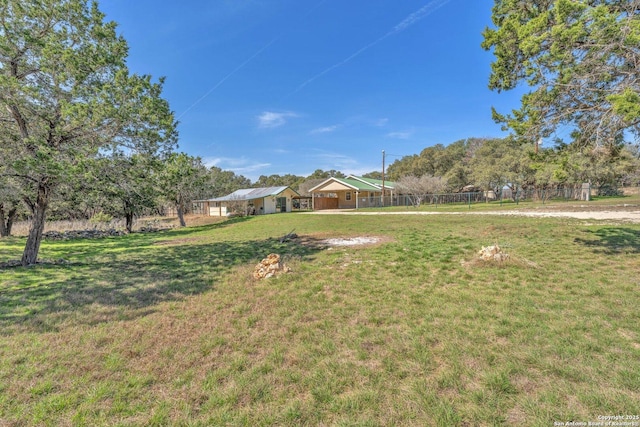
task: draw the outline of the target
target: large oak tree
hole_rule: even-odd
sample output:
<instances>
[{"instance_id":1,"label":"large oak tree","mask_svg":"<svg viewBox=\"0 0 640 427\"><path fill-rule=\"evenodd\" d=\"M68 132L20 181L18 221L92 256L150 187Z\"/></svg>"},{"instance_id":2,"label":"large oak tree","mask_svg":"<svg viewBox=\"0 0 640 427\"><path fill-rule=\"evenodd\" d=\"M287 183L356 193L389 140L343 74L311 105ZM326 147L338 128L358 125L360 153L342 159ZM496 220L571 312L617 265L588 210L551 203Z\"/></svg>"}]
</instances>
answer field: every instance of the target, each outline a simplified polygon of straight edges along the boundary
<instances>
[{"instance_id":1,"label":"large oak tree","mask_svg":"<svg viewBox=\"0 0 640 427\"><path fill-rule=\"evenodd\" d=\"M528 85L530 89L522 98L520 109L508 114L494 113L494 118L531 142L552 135L560 125L572 129L573 142L582 147L606 149L620 144L627 131L640 137L640 0L495 0L492 17L494 28L485 29L483 47L494 52L495 57L489 83L491 89L500 91L513 89L519 85Z\"/></svg>"},{"instance_id":2,"label":"large oak tree","mask_svg":"<svg viewBox=\"0 0 640 427\"><path fill-rule=\"evenodd\" d=\"M116 23L105 21L97 3L84 0L0 0L0 99L1 145L0 174L18 179L21 184L21 196L31 212L32 221L22 260L23 265L36 263L48 206L52 193L61 182L78 178L83 175L84 161L105 150L120 150L148 153L171 148L176 139L175 121L168 104L161 96L162 82L154 83L150 76L131 74L126 65L128 50L126 41L116 33Z\"/></svg>"}]
</instances>

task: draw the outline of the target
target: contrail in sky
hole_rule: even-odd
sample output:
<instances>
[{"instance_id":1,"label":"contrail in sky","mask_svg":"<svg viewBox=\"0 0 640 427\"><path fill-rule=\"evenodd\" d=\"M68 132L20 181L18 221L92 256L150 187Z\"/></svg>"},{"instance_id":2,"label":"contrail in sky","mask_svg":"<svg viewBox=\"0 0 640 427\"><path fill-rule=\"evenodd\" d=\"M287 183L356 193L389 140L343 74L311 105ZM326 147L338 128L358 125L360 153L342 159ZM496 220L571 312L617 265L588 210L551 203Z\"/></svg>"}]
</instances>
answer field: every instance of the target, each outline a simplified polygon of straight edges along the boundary
<instances>
[{"instance_id":1,"label":"contrail in sky","mask_svg":"<svg viewBox=\"0 0 640 427\"><path fill-rule=\"evenodd\" d=\"M297 93L309 84L333 70L347 63L362 53L386 39L407 29L413 25L431 14L451 0L433 0L415 12L411 14L384 35L360 49L345 59L335 64L307 80L303 83L293 92L290 95Z\"/></svg>"},{"instance_id":2,"label":"contrail in sky","mask_svg":"<svg viewBox=\"0 0 640 427\"><path fill-rule=\"evenodd\" d=\"M227 80L243 68L250 62L259 55L265 50L282 37L283 34L280 34L251 56L237 67L223 78L208 91L191 105L184 111L178 116L177 121L197 105L219 87ZM304 19L324 3L328 0L321 0L304 15L303 18Z\"/></svg>"},{"instance_id":3,"label":"contrail in sky","mask_svg":"<svg viewBox=\"0 0 640 427\"><path fill-rule=\"evenodd\" d=\"M251 56L237 67L223 78L207 92L197 100L190 106L177 118L178 120L203 100L220 86L227 80L243 68L250 62L280 38L280 35L272 40L267 44Z\"/></svg>"}]
</instances>

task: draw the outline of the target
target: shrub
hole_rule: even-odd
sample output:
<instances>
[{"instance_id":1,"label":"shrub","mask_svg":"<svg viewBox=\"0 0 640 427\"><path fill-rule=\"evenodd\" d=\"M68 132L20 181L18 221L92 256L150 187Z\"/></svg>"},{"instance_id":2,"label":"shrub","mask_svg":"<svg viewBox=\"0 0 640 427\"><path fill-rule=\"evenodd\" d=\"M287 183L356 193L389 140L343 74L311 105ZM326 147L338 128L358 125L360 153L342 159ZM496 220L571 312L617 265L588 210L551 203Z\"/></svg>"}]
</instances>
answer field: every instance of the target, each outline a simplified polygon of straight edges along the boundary
<instances>
[{"instance_id":1,"label":"shrub","mask_svg":"<svg viewBox=\"0 0 640 427\"><path fill-rule=\"evenodd\" d=\"M89 222L96 225L98 224L102 224L111 222L114 218L112 216L103 212L100 212L95 214L90 218Z\"/></svg>"}]
</instances>

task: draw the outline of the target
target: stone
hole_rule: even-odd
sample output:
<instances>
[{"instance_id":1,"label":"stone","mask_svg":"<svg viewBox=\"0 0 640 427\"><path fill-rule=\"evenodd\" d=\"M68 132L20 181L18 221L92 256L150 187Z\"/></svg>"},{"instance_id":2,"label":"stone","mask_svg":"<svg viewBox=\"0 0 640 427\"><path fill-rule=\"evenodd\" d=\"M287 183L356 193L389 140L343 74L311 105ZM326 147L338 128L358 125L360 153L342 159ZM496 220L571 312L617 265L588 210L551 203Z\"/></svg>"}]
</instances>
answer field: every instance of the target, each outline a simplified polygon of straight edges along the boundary
<instances>
[{"instance_id":1,"label":"stone","mask_svg":"<svg viewBox=\"0 0 640 427\"><path fill-rule=\"evenodd\" d=\"M280 261L281 258L280 255L271 253L259 263L254 267L253 277L258 280L272 277L279 273L284 272L291 272L290 268Z\"/></svg>"},{"instance_id":2,"label":"stone","mask_svg":"<svg viewBox=\"0 0 640 427\"><path fill-rule=\"evenodd\" d=\"M502 248L497 245L482 247L478 254L482 260L487 261L496 261L501 262L505 261L509 259L509 255L503 252Z\"/></svg>"},{"instance_id":3,"label":"stone","mask_svg":"<svg viewBox=\"0 0 640 427\"><path fill-rule=\"evenodd\" d=\"M54 231L50 231L43 233L43 238L50 240L60 240L83 239L93 239L109 237L121 236L126 233L123 231L113 229L105 230L100 230L94 229L92 230L73 230L61 232Z\"/></svg>"}]
</instances>

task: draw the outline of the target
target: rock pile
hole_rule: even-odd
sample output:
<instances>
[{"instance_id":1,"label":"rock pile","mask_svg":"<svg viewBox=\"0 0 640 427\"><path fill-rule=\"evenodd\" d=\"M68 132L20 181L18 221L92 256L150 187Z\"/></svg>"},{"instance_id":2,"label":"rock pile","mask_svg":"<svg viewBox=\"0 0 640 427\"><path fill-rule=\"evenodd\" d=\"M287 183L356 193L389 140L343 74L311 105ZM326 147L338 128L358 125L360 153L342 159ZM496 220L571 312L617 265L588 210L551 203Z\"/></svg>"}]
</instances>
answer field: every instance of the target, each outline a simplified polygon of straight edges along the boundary
<instances>
[{"instance_id":1,"label":"rock pile","mask_svg":"<svg viewBox=\"0 0 640 427\"><path fill-rule=\"evenodd\" d=\"M482 260L487 261L496 261L501 262L505 261L509 259L509 255L503 252L503 251L497 244L492 246L484 247L484 245L478 254Z\"/></svg>"},{"instance_id":2,"label":"rock pile","mask_svg":"<svg viewBox=\"0 0 640 427\"><path fill-rule=\"evenodd\" d=\"M83 239L92 239L126 235L124 231L115 229L103 230L93 229L95 230L77 230L60 232L54 231L50 231L43 233L43 238L51 240L60 240Z\"/></svg>"},{"instance_id":3,"label":"rock pile","mask_svg":"<svg viewBox=\"0 0 640 427\"><path fill-rule=\"evenodd\" d=\"M73 230L61 232L55 231L50 231L43 233L43 238L50 240L61 240L84 239L96 239L100 238L122 236L128 234L125 230L113 229L102 230L98 229L90 229L86 230ZM169 229L171 227L159 227L143 226L136 232L143 233L153 233Z\"/></svg>"},{"instance_id":4,"label":"rock pile","mask_svg":"<svg viewBox=\"0 0 640 427\"><path fill-rule=\"evenodd\" d=\"M287 272L292 271L285 264L280 262L280 255L271 253L264 259L259 263L256 266L253 273L253 277L256 279L262 279L272 277L281 272Z\"/></svg>"},{"instance_id":5,"label":"rock pile","mask_svg":"<svg viewBox=\"0 0 640 427\"><path fill-rule=\"evenodd\" d=\"M138 232L145 233L152 233L162 231L168 229L168 228L164 227L166 228L147 226L143 226L139 228Z\"/></svg>"}]
</instances>

